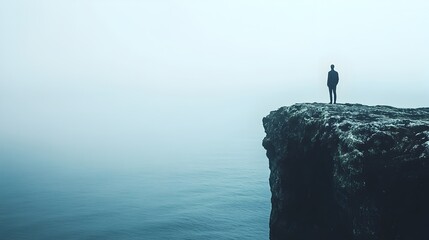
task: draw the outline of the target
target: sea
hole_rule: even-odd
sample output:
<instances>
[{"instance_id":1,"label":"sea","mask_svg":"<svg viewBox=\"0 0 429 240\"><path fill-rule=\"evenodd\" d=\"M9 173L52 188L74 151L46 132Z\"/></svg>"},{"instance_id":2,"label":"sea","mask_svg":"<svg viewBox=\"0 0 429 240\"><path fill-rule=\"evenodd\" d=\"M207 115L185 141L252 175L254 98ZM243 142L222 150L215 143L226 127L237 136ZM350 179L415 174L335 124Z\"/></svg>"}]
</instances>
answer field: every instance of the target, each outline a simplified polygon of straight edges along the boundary
<instances>
[{"instance_id":1,"label":"sea","mask_svg":"<svg viewBox=\"0 0 429 240\"><path fill-rule=\"evenodd\" d=\"M0 240L41 240L96 239L203 240L251 240L268 239L269 226L270 201L268 160L261 145L262 137L250 137L226 136L217 140L207 141L203 138L187 138L173 133L174 139L155 139L153 143L148 135L138 144L138 139L117 139L104 144L96 144L84 139L76 142L76 136L67 135L72 141L55 141L55 134L51 134L51 139L41 141L25 139L17 134L0 138ZM127 135L115 133L117 137Z\"/></svg>"}]
</instances>

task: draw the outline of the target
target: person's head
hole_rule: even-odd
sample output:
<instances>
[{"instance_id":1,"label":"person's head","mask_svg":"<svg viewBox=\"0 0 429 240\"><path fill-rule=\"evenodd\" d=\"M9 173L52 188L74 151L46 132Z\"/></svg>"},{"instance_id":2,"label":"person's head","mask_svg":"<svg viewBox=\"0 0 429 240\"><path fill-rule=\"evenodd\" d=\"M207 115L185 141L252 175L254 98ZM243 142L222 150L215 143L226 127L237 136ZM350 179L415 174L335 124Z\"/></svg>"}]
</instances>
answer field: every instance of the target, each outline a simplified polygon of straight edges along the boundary
<instances>
[{"instance_id":1,"label":"person's head","mask_svg":"<svg viewBox=\"0 0 429 240\"><path fill-rule=\"evenodd\" d=\"M335 64L330 64L332 65L330 66L333 71L335 66L333 65Z\"/></svg>"}]
</instances>

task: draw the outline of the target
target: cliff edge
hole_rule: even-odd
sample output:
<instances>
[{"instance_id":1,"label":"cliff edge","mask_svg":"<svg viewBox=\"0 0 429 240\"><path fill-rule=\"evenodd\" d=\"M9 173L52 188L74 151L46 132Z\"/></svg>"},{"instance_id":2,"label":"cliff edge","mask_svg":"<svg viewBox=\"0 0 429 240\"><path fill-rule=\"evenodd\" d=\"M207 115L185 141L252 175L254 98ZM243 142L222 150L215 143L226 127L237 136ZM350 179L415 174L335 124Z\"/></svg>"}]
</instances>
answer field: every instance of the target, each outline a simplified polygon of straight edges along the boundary
<instances>
[{"instance_id":1,"label":"cliff edge","mask_svg":"<svg viewBox=\"0 0 429 240\"><path fill-rule=\"evenodd\" d=\"M263 143L269 161L272 210L270 218L270 240L324 240L346 239L361 240L381 239L394 240L429 240L429 108L403 109L386 106L368 106L356 104L341 104L333 105L313 103L314 104L297 104L271 112L263 121L266 134Z\"/></svg>"}]
</instances>

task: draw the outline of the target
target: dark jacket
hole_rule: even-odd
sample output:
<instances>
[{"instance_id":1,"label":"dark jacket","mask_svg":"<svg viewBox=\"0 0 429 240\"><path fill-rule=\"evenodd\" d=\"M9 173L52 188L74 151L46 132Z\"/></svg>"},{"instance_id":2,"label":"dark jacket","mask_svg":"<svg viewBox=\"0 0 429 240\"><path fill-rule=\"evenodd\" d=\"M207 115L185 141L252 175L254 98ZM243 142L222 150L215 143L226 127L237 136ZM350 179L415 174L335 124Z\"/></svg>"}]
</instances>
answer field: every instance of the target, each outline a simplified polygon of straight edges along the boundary
<instances>
[{"instance_id":1,"label":"dark jacket","mask_svg":"<svg viewBox=\"0 0 429 240\"><path fill-rule=\"evenodd\" d=\"M338 72L334 71L336 70L332 70L328 73L327 86L330 87L334 87L338 84L339 80L339 77Z\"/></svg>"}]
</instances>

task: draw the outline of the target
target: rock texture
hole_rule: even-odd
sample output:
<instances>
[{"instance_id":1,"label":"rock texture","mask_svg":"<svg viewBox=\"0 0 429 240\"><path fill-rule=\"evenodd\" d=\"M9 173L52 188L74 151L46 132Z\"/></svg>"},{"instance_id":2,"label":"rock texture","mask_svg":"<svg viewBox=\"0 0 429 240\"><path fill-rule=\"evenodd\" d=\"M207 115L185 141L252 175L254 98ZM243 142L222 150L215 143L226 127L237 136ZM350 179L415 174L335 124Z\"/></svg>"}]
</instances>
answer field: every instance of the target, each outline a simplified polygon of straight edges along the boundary
<instances>
[{"instance_id":1,"label":"rock texture","mask_svg":"<svg viewBox=\"0 0 429 240\"><path fill-rule=\"evenodd\" d=\"M355 104L345 104L333 105L312 103L314 104L298 104L273 111L263 119L266 136L263 141L269 160L272 209L270 220L270 239L305 240L329 239L358 240L384 239L389 240L429 240L429 108L409 109L402 109L385 106L367 106Z\"/></svg>"}]
</instances>

